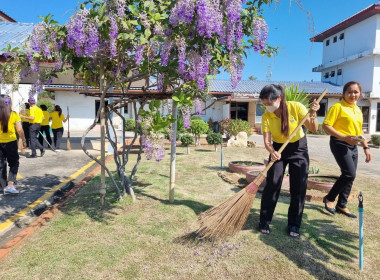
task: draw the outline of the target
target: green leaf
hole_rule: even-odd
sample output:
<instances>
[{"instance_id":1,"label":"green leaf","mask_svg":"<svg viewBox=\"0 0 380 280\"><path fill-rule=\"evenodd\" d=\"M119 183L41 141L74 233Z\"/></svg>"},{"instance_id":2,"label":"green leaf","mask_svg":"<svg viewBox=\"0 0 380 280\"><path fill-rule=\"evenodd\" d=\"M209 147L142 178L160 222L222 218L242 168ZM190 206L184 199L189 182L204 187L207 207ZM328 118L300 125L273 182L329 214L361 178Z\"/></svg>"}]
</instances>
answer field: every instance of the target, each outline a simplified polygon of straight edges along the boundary
<instances>
[{"instance_id":1,"label":"green leaf","mask_svg":"<svg viewBox=\"0 0 380 280\"><path fill-rule=\"evenodd\" d=\"M146 38L150 38L148 37L152 34L151 33L150 29L146 29L144 33L145 37Z\"/></svg>"}]
</instances>

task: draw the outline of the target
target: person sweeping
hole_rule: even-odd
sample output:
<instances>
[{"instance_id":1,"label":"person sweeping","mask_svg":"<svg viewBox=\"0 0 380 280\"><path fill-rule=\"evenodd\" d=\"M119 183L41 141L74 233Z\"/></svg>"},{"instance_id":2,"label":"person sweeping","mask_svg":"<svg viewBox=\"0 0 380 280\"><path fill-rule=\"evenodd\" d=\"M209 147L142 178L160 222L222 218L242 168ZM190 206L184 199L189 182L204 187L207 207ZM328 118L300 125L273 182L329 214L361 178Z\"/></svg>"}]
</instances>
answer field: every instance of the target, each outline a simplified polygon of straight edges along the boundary
<instances>
[{"instance_id":1,"label":"person sweeping","mask_svg":"<svg viewBox=\"0 0 380 280\"><path fill-rule=\"evenodd\" d=\"M280 192L285 169L289 164L290 194L290 204L288 212L288 222L287 231L289 236L295 238L299 238L300 234L300 229L305 199L309 166L309 160L307 142L305 134L303 130L299 129L289 142L281 154L278 151L282 145L289 139L287 138L309 112L304 105L298 102L290 101L286 102L284 88L279 85L271 84L264 87L260 93L260 99L266 109L262 117L262 129L265 148L270 154L270 160L274 162L267 174L266 183L262 196L260 214L259 231L263 234L271 234L270 225ZM307 129L314 132L318 130L318 121L316 118L316 113L320 107L318 103L314 100L311 106L309 116L304 123Z\"/></svg>"}]
</instances>

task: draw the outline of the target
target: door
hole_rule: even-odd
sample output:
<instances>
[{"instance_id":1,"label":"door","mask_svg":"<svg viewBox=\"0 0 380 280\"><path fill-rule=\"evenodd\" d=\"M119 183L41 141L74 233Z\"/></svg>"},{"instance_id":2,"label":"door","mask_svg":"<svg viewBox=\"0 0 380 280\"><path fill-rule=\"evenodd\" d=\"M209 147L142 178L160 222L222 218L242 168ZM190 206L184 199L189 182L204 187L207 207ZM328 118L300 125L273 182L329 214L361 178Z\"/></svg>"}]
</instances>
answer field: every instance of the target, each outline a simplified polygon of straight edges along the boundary
<instances>
[{"instance_id":1,"label":"door","mask_svg":"<svg viewBox=\"0 0 380 280\"><path fill-rule=\"evenodd\" d=\"M369 131L369 106L362 106L361 108L363 116L363 123L362 130L363 128L363 133L368 133Z\"/></svg>"},{"instance_id":2,"label":"door","mask_svg":"<svg viewBox=\"0 0 380 280\"><path fill-rule=\"evenodd\" d=\"M230 117L232 119L240 119L246 121L248 121L248 107L249 103L247 102L231 102Z\"/></svg>"},{"instance_id":3,"label":"door","mask_svg":"<svg viewBox=\"0 0 380 280\"><path fill-rule=\"evenodd\" d=\"M96 116L100 106L100 100L95 100L95 118ZM108 105L108 101L106 99L105 104L106 107ZM97 123L100 123L100 117L97 121Z\"/></svg>"}]
</instances>

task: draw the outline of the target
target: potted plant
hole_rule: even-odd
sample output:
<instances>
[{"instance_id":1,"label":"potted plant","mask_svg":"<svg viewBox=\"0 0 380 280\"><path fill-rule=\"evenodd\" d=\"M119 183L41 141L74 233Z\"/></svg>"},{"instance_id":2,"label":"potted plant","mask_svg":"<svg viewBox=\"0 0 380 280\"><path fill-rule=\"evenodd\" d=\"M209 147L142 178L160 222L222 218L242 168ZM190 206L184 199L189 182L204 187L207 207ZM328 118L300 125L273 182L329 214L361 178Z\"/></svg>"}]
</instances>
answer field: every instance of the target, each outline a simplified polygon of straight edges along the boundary
<instances>
[{"instance_id":1,"label":"potted plant","mask_svg":"<svg viewBox=\"0 0 380 280\"><path fill-rule=\"evenodd\" d=\"M233 162L229 162L229 169L230 171L235 173L246 174L247 172L254 171L262 171L266 168L265 167L264 163L257 162L251 161L231 161Z\"/></svg>"}]
</instances>

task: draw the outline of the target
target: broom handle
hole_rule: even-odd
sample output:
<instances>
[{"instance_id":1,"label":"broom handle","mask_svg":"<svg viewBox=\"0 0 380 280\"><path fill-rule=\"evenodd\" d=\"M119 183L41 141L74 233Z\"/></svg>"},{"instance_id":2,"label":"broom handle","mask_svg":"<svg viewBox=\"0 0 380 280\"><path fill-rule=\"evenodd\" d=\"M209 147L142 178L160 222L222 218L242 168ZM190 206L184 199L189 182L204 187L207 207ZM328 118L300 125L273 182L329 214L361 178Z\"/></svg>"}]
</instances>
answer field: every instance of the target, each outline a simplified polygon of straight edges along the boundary
<instances>
[{"instance_id":1,"label":"broom handle","mask_svg":"<svg viewBox=\"0 0 380 280\"><path fill-rule=\"evenodd\" d=\"M288 137L286 141L287 142L284 142L278 151L280 153L283 151L293 137L301 127L310 115L310 110L304 117L298 125L294 130ZM261 183L266 177L265 175L268 170L269 170L274 163L274 161L270 161L265 169L255 178L254 183L257 185L261 184ZM318 104L327 92L327 89L325 89L319 97L318 97L317 102Z\"/></svg>"}]
</instances>

